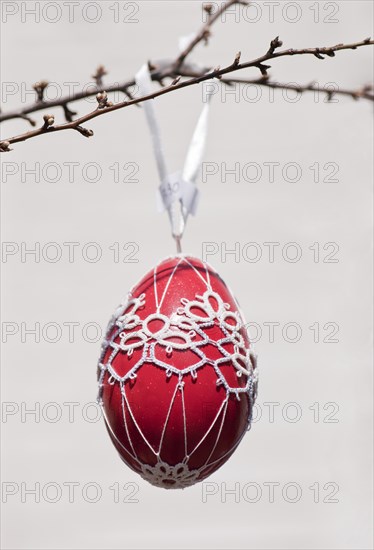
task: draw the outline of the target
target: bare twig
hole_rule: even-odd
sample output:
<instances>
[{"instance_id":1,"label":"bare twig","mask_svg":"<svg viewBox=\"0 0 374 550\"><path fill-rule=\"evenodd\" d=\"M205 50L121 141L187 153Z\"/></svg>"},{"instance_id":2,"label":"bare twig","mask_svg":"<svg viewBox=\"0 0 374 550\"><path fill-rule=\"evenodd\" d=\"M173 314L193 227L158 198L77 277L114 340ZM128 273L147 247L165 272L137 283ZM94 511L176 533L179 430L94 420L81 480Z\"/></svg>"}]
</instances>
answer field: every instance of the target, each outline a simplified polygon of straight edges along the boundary
<instances>
[{"instance_id":1,"label":"bare twig","mask_svg":"<svg viewBox=\"0 0 374 550\"><path fill-rule=\"evenodd\" d=\"M67 104L94 96L99 93L104 91L103 76L108 74L106 69L103 65L99 65L92 77L96 84L89 89L64 97L54 100L44 102L43 97L44 91L48 84L47 80L36 83L33 87L37 93L37 101L29 106L6 113L0 113L0 122L13 119L20 118L27 120L34 127L36 123L28 115L37 111L57 107L63 107L65 117L68 122L72 122L72 116L76 114L68 109ZM182 53L174 60L169 62L161 71L155 66L149 62L149 67L151 74L151 79L164 87L164 79L168 77L173 80L179 76L199 76L198 74L194 74L185 63L187 57L199 43L203 41L207 42L208 37L215 22L234 4L248 4L247 0L229 0L225 3L222 3L221 7L213 14L213 6L210 4L204 4L203 9L208 13L208 20ZM105 87L106 93L121 92L132 101L134 98L130 90L135 86L135 80L134 78L119 84L118 83ZM200 70L200 75L206 72L209 69Z\"/></svg>"},{"instance_id":2,"label":"bare twig","mask_svg":"<svg viewBox=\"0 0 374 550\"><path fill-rule=\"evenodd\" d=\"M43 81L38 82L33 85L33 89L34 89L37 95L37 101L41 103L42 102L44 101L44 92L47 87L49 83L49 82L45 80L41 80Z\"/></svg>"},{"instance_id":3,"label":"bare twig","mask_svg":"<svg viewBox=\"0 0 374 550\"><path fill-rule=\"evenodd\" d=\"M58 99L35 103L29 105L20 110L16 110L3 113L0 114L0 122L18 118L26 118L28 114L47 109L51 109L57 107L63 107L66 116L66 108L68 104L82 100L91 97L96 96L97 93L104 91L102 88L98 87L93 84L92 87L83 91L75 93L69 96L65 96ZM110 86L106 86L107 93L120 91L126 94L127 89L135 85L135 80L133 79L128 81Z\"/></svg>"},{"instance_id":4,"label":"bare twig","mask_svg":"<svg viewBox=\"0 0 374 550\"><path fill-rule=\"evenodd\" d=\"M73 121L73 116L77 115L77 112L73 111L69 108L67 103L63 103L62 106L64 112L65 118L65 120L69 122Z\"/></svg>"},{"instance_id":5,"label":"bare twig","mask_svg":"<svg viewBox=\"0 0 374 550\"><path fill-rule=\"evenodd\" d=\"M131 101L135 100L130 88L135 87L135 78L127 81L106 86L104 91L103 76L108 74L104 66L99 65L92 77L97 84L80 92L54 100L45 101L44 93L49 83L45 79L33 85L37 95L36 101L22 109L18 109L4 113L0 112L0 122L20 118L25 120L35 127L37 122L27 115L42 110L50 110L55 107L62 107L66 122L73 122L73 117L78 114L69 108L68 104L103 93L121 92ZM200 42L206 42L211 32L211 28L233 4L249 5L248 0L228 0L215 12L212 4L204 4L203 8L207 14L208 20L197 33L185 49L174 61L160 62L160 67L149 62L151 73L151 79L164 87L166 78L170 78L174 85L179 81L178 77L201 77L210 69L193 66L186 64L186 59ZM239 84L254 83L258 85L272 88L295 89L301 91L318 91L317 87L304 86L284 84L271 82L267 71L270 67L264 64L264 60L278 57L278 54L274 55L275 50L283 45L277 36L270 44L267 54L254 65L251 63L247 66L255 66L261 71L261 78L250 80L230 80ZM287 50L279 55L288 55L313 53L318 59L323 59L323 55L334 56L337 49L356 48L357 44L351 45L339 45L328 48L314 48L312 52L308 50ZM320 90L331 97L337 95L345 95L357 99L364 99L373 100L373 96L369 93L371 89L353 90L344 90L336 89L332 91L324 88ZM240 57L240 51L235 58L235 66L239 67ZM228 80L222 79L223 84L229 84ZM217 78L222 78L218 73Z\"/></svg>"},{"instance_id":6,"label":"bare twig","mask_svg":"<svg viewBox=\"0 0 374 550\"><path fill-rule=\"evenodd\" d=\"M102 104L103 98L98 99L99 105L97 109L75 120L64 124L45 127L45 125L38 129L7 139L0 143L0 149L8 152L10 143L11 144L27 140L44 134L71 129L76 130L86 137L93 135L92 130L88 130L81 125L86 122L104 114L144 102L162 95L209 80L223 76L247 68L254 67L259 69L263 74L264 68L263 62L268 60L286 56L311 55L321 58L325 55L332 57L332 53L343 50L352 49L356 49L360 47L374 44L374 41L367 39L362 40L362 41L350 44L340 44L333 46L318 48L311 48L296 50L290 49L277 52L270 49L262 56L254 60L242 63L238 62L238 56L236 56L233 63L224 68L218 68L208 72L200 76L163 88L148 95L128 101L120 102L109 106L105 100ZM357 97L360 95L356 92Z\"/></svg>"},{"instance_id":7,"label":"bare twig","mask_svg":"<svg viewBox=\"0 0 374 550\"><path fill-rule=\"evenodd\" d=\"M179 55L176 60L173 67L176 74L177 74L184 61L199 43L203 42L207 45L211 32L211 28L216 21L234 4L249 4L243 0L228 0L226 3L222 4L220 8L215 12L213 14L213 8L212 4L204 4L203 9L208 13L208 19L206 23L187 46Z\"/></svg>"},{"instance_id":8,"label":"bare twig","mask_svg":"<svg viewBox=\"0 0 374 550\"><path fill-rule=\"evenodd\" d=\"M300 91L312 90L325 92L330 100L337 93L350 96L356 99L361 98L374 99L368 87L358 91L321 89L313 84L306 86L297 86L290 84L281 84L270 81L267 70L271 67L263 62L279 57L299 55L313 55L319 59L324 59L324 56L334 57L336 51L347 49L355 49L362 46L374 43L369 39L351 44L340 44L329 47L276 51L283 45L278 36L272 41L266 54L252 61L240 63L240 51L236 56L232 64L222 69L218 67L212 70L192 68L186 64L186 59L198 44L202 42L206 43L210 35L212 25L234 4L248 4L247 0L227 0L214 14L212 4L206 4L204 8L208 15L207 21L176 60L165 64L161 62L161 68L149 63L151 78L162 86L161 90L140 98L134 98L129 89L135 85L135 79L127 81L121 85L117 84L103 88L103 78L107 73L106 69L101 64L92 77L96 83L96 88L54 101L44 101L44 92L48 84L47 80L35 83L34 88L37 94L37 102L21 110L0 114L0 121L21 118L26 120L35 127L35 121L28 116L30 113L56 106L62 107L67 123L55 126L53 115L45 115L43 125L39 128L0 142L0 151L10 151L9 145L48 133L71 129L76 130L87 138L93 135L93 131L85 128L82 124L104 113L120 109L152 99L164 94L214 78L219 79L226 85L252 83L275 88L292 89ZM85 115L74 120L76 113L68 107L69 103L88 97L96 94L97 109ZM257 68L261 73L261 77L255 80L221 79L224 75L250 67ZM108 98L108 92L121 90L129 100L113 104ZM170 86L165 87L163 80L168 77L172 79ZM182 77L191 76L190 80L180 81Z\"/></svg>"},{"instance_id":9,"label":"bare twig","mask_svg":"<svg viewBox=\"0 0 374 550\"><path fill-rule=\"evenodd\" d=\"M70 96L65 96L59 99L47 101L40 103L33 103L23 109L6 112L0 112L0 122L20 118L26 120L31 126L36 127L36 121L27 115L43 110L50 110L59 106L63 109L66 121L71 122L77 113L69 108L69 104L98 95L96 94L104 91L93 86L91 89L85 89L85 91L75 93ZM254 84L264 87L295 90L301 92L308 91L312 91L335 95L343 95L351 97L354 99L366 99L374 102L374 97L370 92L372 88L370 86L357 90L347 90L339 88L330 91L326 88L315 85L312 88L310 84L304 85L295 85L284 83L274 82L267 78L260 77L252 79L221 79L222 84ZM132 101L134 97L130 90L135 86L135 79L106 86L105 90L109 95L111 93L121 92ZM198 70L192 66L184 65L178 77L196 77L201 76L207 72L208 68L203 68ZM156 68L151 75L153 81L164 84L162 79L169 77L176 78L171 70L171 64L167 69L163 69L161 74ZM239 64L240 57L239 52L237 55L237 63Z\"/></svg>"},{"instance_id":10,"label":"bare twig","mask_svg":"<svg viewBox=\"0 0 374 550\"><path fill-rule=\"evenodd\" d=\"M76 93L53 100L32 103L24 108L6 112L0 112L0 122L20 118L27 120L31 125L35 126L35 121L26 115L47 109L51 110L52 108L61 107L65 112L67 105L76 102L96 96L100 92L104 91L104 87L98 87L93 82L92 86ZM105 90L108 94L113 93L120 92L130 99L134 99L131 90L135 85L135 79L133 78L123 82L105 86ZM166 66L161 71L158 67L154 67L151 76L152 80L161 84L165 78L173 78L177 77L172 69L172 62L168 62ZM199 76L207 71L206 67L196 72L196 66L185 64L181 68L178 76L185 77ZM77 114L71 110L72 116Z\"/></svg>"},{"instance_id":11,"label":"bare twig","mask_svg":"<svg viewBox=\"0 0 374 550\"><path fill-rule=\"evenodd\" d=\"M92 77L95 81L99 89L103 87L103 76L107 75L108 74L104 66L103 65L99 65L96 70L96 71L92 76Z\"/></svg>"},{"instance_id":12,"label":"bare twig","mask_svg":"<svg viewBox=\"0 0 374 550\"><path fill-rule=\"evenodd\" d=\"M269 77L265 78L261 77L262 78L246 79L239 79L233 78L221 79L222 83L228 86L239 85L258 85L274 89L291 90L301 94L308 91L326 95L328 101L332 100L337 95L350 97L355 100L361 99L365 99L370 101L374 101L373 85L366 85L361 88L356 90L352 90L332 87L331 85L321 86L314 82L308 83L310 84L301 85L294 83L283 83L272 81Z\"/></svg>"}]
</instances>

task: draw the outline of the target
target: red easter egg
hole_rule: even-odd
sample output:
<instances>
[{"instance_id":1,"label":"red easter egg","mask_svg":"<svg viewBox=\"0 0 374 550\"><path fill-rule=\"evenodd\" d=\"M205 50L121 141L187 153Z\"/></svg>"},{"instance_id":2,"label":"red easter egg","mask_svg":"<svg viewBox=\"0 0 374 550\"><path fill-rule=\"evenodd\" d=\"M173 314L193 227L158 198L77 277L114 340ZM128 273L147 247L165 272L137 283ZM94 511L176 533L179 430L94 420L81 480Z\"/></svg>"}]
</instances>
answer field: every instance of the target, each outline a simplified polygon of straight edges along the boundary
<instances>
[{"instance_id":1,"label":"red easter egg","mask_svg":"<svg viewBox=\"0 0 374 550\"><path fill-rule=\"evenodd\" d=\"M219 468L233 453L250 425L257 385L256 357L251 347L244 321L237 302L221 278L208 264L190 256L180 255L164 260L142 278L117 309L109 324L99 363L99 398L108 431L114 445L125 463L153 485L166 488L184 488L204 479Z\"/></svg>"}]
</instances>

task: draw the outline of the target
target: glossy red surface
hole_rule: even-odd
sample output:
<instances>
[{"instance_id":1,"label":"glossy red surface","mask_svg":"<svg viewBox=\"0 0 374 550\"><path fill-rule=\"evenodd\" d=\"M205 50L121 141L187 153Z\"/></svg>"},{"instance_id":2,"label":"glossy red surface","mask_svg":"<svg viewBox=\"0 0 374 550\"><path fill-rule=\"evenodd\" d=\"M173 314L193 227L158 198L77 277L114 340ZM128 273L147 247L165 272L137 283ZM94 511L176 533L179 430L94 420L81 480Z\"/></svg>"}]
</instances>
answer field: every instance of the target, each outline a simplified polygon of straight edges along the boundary
<instances>
[{"instance_id":1,"label":"glossy red surface","mask_svg":"<svg viewBox=\"0 0 374 550\"><path fill-rule=\"evenodd\" d=\"M136 372L136 378L124 381L123 387L106 372L103 379L102 398L109 434L122 459L133 469L141 473L141 463L154 466L159 460L173 466L184 461L190 470L201 470L196 480L202 480L222 465L231 455L247 428L252 405L248 393L244 389L248 380L247 376L238 376L230 357L220 363L220 371L233 392L229 394L223 384L217 385L217 372L214 368L214 361L223 357L222 352L215 343L226 336L217 319L202 331L210 340L196 350L196 344L204 338L198 333L192 339L193 346L188 349L174 349L168 352L167 348L151 336L166 327L164 320L156 319L147 323L148 333L146 344L154 344L154 356L165 365L169 365L181 371L201 362L201 351L205 362L196 369L196 374L188 372L181 376L175 372L167 373L164 366L158 366L148 358ZM146 275L131 291L132 297L137 298L142 297L144 304L136 312L141 321L157 311L169 318L177 314L184 302L196 301L190 309L192 315L198 316L200 324L209 318L209 308L198 307L199 299L208 289L211 294L208 300L212 310L217 311L219 306L217 295L226 304L226 311L235 313L242 326L242 319L235 299L218 274L199 259L178 256L164 261ZM134 348L130 355L121 351L111 361L112 368L119 377L124 377L144 356L144 344ZM242 337L246 349L250 346L246 330L241 327L237 329ZM114 343L120 344L124 331L118 336L113 328L111 335ZM234 354L234 344L230 342L221 344L229 354ZM166 342L185 343L179 336L169 336ZM108 362L113 349L108 347L103 360L104 365ZM230 314L227 318L228 326L235 322ZM128 343L136 343L140 337L129 338ZM235 394L235 388L241 388L241 393ZM183 382L183 392L177 385ZM131 313L131 306L126 310Z\"/></svg>"}]
</instances>

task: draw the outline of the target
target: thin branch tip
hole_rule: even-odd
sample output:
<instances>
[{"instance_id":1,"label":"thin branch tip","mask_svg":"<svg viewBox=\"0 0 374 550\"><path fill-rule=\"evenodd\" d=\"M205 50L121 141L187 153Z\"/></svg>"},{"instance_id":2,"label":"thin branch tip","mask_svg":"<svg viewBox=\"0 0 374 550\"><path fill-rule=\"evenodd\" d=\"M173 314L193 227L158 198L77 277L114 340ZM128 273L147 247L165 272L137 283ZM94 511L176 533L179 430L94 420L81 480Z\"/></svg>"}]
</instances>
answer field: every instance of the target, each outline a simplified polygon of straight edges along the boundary
<instances>
[{"instance_id":1,"label":"thin branch tip","mask_svg":"<svg viewBox=\"0 0 374 550\"><path fill-rule=\"evenodd\" d=\"M212 12L213 8L213 4L209 3L205 4L203 4L203 9L209 16Z\"/></svg>"},{"instance_id":2,"label":"thin branch tip","mask_svg":"<svg viewBox=\"0 0 374 550\"><path fill-rule=\"evenodd\" d=\"M98 87L101 88L103 85L103 77L108 74L104 65L99 65L96 70L92 77L95 81Z\"/></svg>"},{"instance_id":3,"label":"thin branch tip","mask_svg":"<svg viewBox=\"0 0 374 550\"><path fill-rule=\"evenodd\" d=\"M0 152L9 152L13 149L10 149L10 142L8 141L1 141L0 144Z\"/></svg>"},{"instance_id":4,"label":"thin branch tip","mask_svg":"<svg viewBox=\"0 0 374 550\"><path fill-rule=\"evenodd\" d=\"M268 51L267 54L269 55L273 54L276 49L282 47L283 43L279 38L279 36L277 36L270 42L270 46Z\"/></svg>"},{"instance_id":5,"label":"thin branch tip","mask_svg":"<svg viewBox=\"0 0 374 550\"><path fill-rule=\"evenodd\" d=\"M233 63L233 66L237 67L240 64L241 52L240 50L236 55Z\"/></svg>"},{"instance_id":6,"label":"thin branch tip","mask_svg":"<svg viewBox=\"0 0 374 550\"><path fill-rule=\"evenodd\" d=\"M94 134L93 130L85 128L81 126L76 126L74 129L78 131L83 136L88 138L93 136Z\"/></svg>"},{"instance_id":7,"label":"thin branch tip","mask_svg":"<svg viewBox=\"0 0 374 550\"><path fill-rule=\"evenodd\" d=\"M37 95L36 101L40 103L44 101L44 94L45 90L49 84L50 83L46 80L42 80L33 84L33 86L32 86L35 91Z\"/></svg>"},{"instance_id":8,"label":"thin branch tip","mask_svg":"<svg viewBox=\"0 0 374 550\"><path fill-rule=\"evenodd\" d=\"M70 109L67 103L63 103L62 106L64 112L65 120L68 122L72 122L75 115L77 115L77 112Z\"/></svg>"}]
</instances>

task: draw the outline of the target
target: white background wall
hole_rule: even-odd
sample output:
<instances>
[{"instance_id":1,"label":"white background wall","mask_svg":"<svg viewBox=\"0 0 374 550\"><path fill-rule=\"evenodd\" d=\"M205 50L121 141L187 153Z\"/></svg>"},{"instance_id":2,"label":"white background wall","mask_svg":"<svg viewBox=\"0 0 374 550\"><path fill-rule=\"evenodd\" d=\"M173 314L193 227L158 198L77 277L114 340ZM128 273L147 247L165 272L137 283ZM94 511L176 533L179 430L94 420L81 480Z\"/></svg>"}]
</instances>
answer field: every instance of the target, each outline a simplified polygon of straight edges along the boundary
<instances>
[{"instance_id":1,"label":"white background wall","mask_svg":"<svg viewBox=\"0 0 374 550\"><path fill-rule=\"evenodd\" d=\"M96 323L103 328L121 296L159 259L174 252L166 217L158 214L155 207L156 169L142 109L132 108L103 116L86 125L96 133L90 140L70 131L16 145L12 153L2 156L2 241L30 248L55 241L64 253L57 263L20 253L2 259L2 320L8 330L13 327L16 333L8 336L2 352L2 398L9 413L2 421L2 480L16 491L2 507L2 544L9 549L232 548L269 549L371 549L372 457L372 396L371 349L372 299L372 103L341 98L329 104L310 93L298 98L251 87L237 97L215 94L205 161L218 164L218 173L200 182L201 198L197 218L189 220L184 249L201 257L204 242L216 242L219 252L207 258L234 291L248 320L261 326L257 344L261 373L256 423L229 462L208 480L218 492L204 500L202 484L183 491L165 491L150 486L122 464L110 442L102 421L89 423L96 410L85 405L96 399L96 363L100 348L93 325L85 335L85 324ZM38 7L36 2L14 2L19 11L2 22L2 72L4 110L32 100L23 93L42 77L59 84L54 93L68 93L69 82L84 87L100 62L110 71L105 82L121 81L134 74L146 60L175 56L179 36L190 33L201 24L200 2L141 1L137 3L136 23L114 22L116 5L123 17L132 15L125 2L80 2L70 23L67 2L60 2L61 20L51 23L56 11L43 12L46 3L40 1L41 22L24 10ZM286 47L322 46L359 40L372 35L373 4L367 1L319 2L319 15L316 22L316 2L274 3L274 22L263 4L232 15L216 26L209 48L198 47L192 59L213 66L229 64L240 49L243 61L265 53L271 40L278 34ZM321 61L313 57L277 59L270 63L273 78L288 82L336 82L342 87L356 88L371 81L372 49L368 47ZM202 88L194 87L156 100L171 171L180 168L201 106ZM263 256L256 262L219 253L238 244L241 254L247 242L257 242ZM136 183L114 183L112 164L137 163ZM112 244L137 243L136 263L114 262ZM282 256L282 248L293 241L301 248L301 260L292 264ZM103 256L94 264L81 257L88 242L95 242ZM96 504L84 499L84 484L97 483L103 493ZM3 138L25 131L25 120L3 123ZM287 163L297 163L302 176L293 184L281 173ZM113 485L130 483L136 484L120 490L121 501L135 488L135 502L115 502ZM88 162L99 165L102 175L96 183L83 180ZM298 343L290 343L291 331L282 337L282 328L292 321L303 331ZM262 169L259 181L249 181L243 167L253 161ZM331 241L339 246L335 263L324 263L328 251L322 247ZM300 500L291 504L292 488L281 496L287 483L294 483L302 490ZM329 173L324 167L329 161L337 166L336 182L323 181ZM224 167L231 168L239 162L240 181L229 175L224 183ZM335 343L322 342L330 334L326 322L338 327ZM73 263L69 261L65 241L78 243ZM267 162L278 162L274 182L268 182ZM274 262L270 262L265 242L278 242ZM40 483L40 503L23 491ZM40 323L40 343L24 331ZM74 501L70 503L66 482L77 482ZM78 162L74 179L70 183L67 162ZM278 322L273 342L264 323ZM80 115L92 109L92 101L76 105ZM74 342L69 343L68 322L76 322ZM49 343L55 334L51 322L61 328L61 340ZM53 183L54 171L49 163L57 163L62 179ZM319 183L314 183L311 166L319 162ZM315 344L312 324L319 323L321 340ZM319 243L321 258L314 262L312 243ZM255 503L255 484L246 494L247 483L257 483L261 491ZM62 490L61 500L53 504L54 486ZM268 482L276 483L273 503L269 497ZM75 402L72 423L65 403ZM95 17L95 5L102 11L96 24L86 21ZM40 180L25 172L36 165ZM297 422L289 421L296 410L302 416ZM224 495L237 484L238 495ZM320 488L316 503L311 486ZM62 413L58 422L51 422L56 411ZM24 414L40 406L40 414ZM56 121L62 121L62 111L56 110ZM55 484L44 495L47 482ZM87 177L95 177L92 165ZM274 406L274 421L268 411Z\"/></svg>"}]
</instances>

